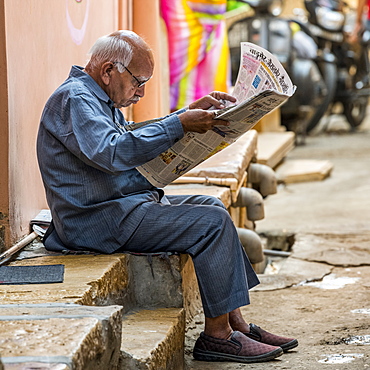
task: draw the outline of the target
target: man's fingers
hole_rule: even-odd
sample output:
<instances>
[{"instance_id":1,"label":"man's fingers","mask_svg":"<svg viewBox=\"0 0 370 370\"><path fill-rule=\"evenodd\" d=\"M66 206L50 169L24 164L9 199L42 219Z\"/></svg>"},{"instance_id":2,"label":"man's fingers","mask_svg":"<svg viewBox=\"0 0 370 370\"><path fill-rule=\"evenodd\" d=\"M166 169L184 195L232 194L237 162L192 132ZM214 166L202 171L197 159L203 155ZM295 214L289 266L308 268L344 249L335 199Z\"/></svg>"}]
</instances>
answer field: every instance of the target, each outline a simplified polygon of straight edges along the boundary
<instances>
[{"instance_id":1,"label":"man's fingers","mask_svg":"<svg viewBox=\"0 0 370 370\"><path fill-rule=\"evenodd\" d=\"M232 103L236 102L236 99L232 96L226 93L216 91L214 92L209 93L211 94L206 95L201 98L190 104L189 105L189 109L205 109L205 110L209 109L213 107L217 109L221 109L225 107L226 106L226 102L228 101Z\"/></svg>"},{"instance_id":2,"label":"man's fingers","mask_svg":"<svg viewBox=\"0 0 370 370\"><path fill-rule=\"evenodd\" d=\"M236 98L229 94L224 92L215 91L210 94L214 98L219 101L222 100L227 100L231 102L235 102L236 100Z\"/></svg>"},{"instance_id":3,"label":"man's fingers","mask_svg":"<svg viewBox=\"0 0 370 370\"><path fill-rule=\"evenodd\" d=\"M220 125L229 126L230 124L230 122L229 121L221 120L215 120L214 126Z\"/></svg>"}]
</instances>

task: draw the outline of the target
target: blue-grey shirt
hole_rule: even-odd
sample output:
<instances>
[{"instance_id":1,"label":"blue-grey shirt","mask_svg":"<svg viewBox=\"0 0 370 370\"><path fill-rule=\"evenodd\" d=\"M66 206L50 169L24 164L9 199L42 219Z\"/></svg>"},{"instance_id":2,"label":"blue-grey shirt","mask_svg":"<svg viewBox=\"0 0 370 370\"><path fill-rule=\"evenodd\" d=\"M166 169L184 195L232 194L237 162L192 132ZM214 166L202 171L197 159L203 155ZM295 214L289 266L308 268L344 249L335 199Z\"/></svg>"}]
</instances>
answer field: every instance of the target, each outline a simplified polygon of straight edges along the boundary
<instances>
[{"instance_id":1,"label":"blue-grey shirt","mask_svg":"<svg viewBox=\"0 0 370 370\"><path fill-rule=\"evenodd\" d=\"M95 81L78 66L73 66L68 78L52 95L46 103L41 119L37 141L37 154L40 169L46 192L47 201L51 211L54 225L53 236L46 239L45 245L47 249L54 250L68 249L77 250L94 250L105 253L111 253L122 247L134 231L146 212L146 203L160 200L161 191L150 184L135 168L149 161L170 147L184 135L183 129L177 114L171 114L153 123L132 131L127 131L120 127L128 124L120 110L113 109L113 102Z\"/></svg>"}]
</instances>

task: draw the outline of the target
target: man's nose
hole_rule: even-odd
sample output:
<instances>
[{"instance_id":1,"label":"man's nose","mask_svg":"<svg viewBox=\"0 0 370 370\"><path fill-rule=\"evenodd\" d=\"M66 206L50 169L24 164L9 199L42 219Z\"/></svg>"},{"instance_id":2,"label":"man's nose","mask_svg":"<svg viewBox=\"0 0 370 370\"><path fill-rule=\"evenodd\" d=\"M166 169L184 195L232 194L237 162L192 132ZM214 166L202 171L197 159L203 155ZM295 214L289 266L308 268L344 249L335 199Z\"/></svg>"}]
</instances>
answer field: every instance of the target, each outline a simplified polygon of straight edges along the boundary
<instances>
[{"instance_id":1,"label":"man's nose","mask_svg":"<svg viewBox=\"0 0 370 370\"><path fill-rule=\"evenodd\" d=\"M138 88L137 87L136 94L137 96L142 97L145 95L145 85L142 86Z\"/></svg>"}]
</instances>

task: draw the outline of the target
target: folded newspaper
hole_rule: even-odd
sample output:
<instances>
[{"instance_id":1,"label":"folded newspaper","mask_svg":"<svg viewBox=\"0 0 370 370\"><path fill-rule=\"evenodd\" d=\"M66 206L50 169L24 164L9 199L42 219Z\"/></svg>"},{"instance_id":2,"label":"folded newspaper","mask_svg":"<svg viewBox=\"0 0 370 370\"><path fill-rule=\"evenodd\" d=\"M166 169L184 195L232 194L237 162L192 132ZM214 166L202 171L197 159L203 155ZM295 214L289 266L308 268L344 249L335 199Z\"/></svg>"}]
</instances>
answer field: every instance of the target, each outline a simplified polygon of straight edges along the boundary
<instances>
[{"instance_id":1,"label":"folded newspaper","mask_svg":"<svg viewBox=\"0 0 370 370\"><path fill-rule=\"evenodd\" d=\"M230 121L230 126L217 125L212 129L203 134L188 131L183 138L170 148L154 159L136 168L150 183L157 187L164 187L199 164L231 144L250 129L267 114L280 106L294 94L296 88L292 83L287 73L276 57L265 49L252 43L241 42L241 61L237 80L232 95L237 99L236 103L226 104L226 108L216 111L216 119ZM158 119L131 125L127 128L132 130L158 120Z\"/></svg>"}]
</instances>

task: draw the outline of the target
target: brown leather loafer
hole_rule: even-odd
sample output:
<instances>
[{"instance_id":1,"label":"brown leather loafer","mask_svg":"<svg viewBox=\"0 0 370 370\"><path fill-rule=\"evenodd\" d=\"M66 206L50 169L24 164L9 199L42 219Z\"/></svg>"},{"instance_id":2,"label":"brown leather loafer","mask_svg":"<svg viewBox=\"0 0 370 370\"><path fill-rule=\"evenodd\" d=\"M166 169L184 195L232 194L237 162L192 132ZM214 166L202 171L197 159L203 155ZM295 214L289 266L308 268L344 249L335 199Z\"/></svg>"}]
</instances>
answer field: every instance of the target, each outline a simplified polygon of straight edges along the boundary
<instances>
[{"instance_id":1,"label":"brown leather loafer","mask_svg":"<svg viewBox=\"0 0 370 370\"><path fill-rule=\"evenodd\" d=\"M278 346L273 346L258 342L249 338L241 332L234 331L229 339L219 339L206 335L202 332L196 342L193 351L193 355L196 360L205 361L230 361L248 363L270 361L283 354L283 350Z\"/></svg>"},{"instance_id":2,"label":"brown leather loafer","mask_svg":"<svg viewBox=\"0 0 370 370\"><path fill-rule=\"evenodd\" d=\"M250 329L250 333L244 333L244 335L259 342L270 345L274 346L278 346L282 348L284 352L285 352L298 346L298 341L297 339L279 336L268 332L264 330L255 324L249 324Z\"/></svg>"}]
</instances>

